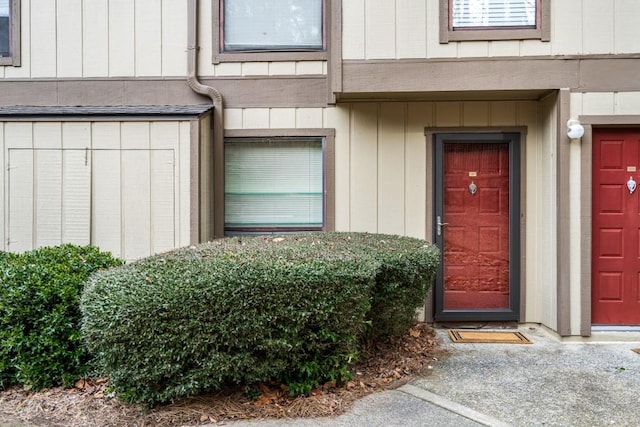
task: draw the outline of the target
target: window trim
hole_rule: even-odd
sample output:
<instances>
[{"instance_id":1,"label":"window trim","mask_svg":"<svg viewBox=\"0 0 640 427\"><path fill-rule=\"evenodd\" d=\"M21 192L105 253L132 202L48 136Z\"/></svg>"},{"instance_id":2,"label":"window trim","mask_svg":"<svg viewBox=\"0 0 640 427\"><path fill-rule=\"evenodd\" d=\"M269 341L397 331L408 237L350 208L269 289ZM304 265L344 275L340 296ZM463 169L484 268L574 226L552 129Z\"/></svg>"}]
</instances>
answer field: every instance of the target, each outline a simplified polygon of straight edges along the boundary
<instances>
[{"instance_id":1,"label":"window trim","mask_svg":"<svg viewBox=\"0 0 640 427\"><path fill-rule=\"evenodd\" d=\"M12 66L16 67L21 65L21 46L20 42L21 30L20 24L21 20L21 0L9 0L9 12L10 42L10 56L4 57L0 57L0 66Z\"/></svg>"},{"instance_id":2,"label":"window trim","mask_svg":"<svg viewBox=\"0 0 640 427\"><path fill-rule=\"evenodd\" d=\"M440 23L440 32L439 36L441 45L454 41L486 41L509 40L540 40L544 42L550 41L550 0L539 0L539 21L536 28L523 28L507 27L503 28L491 27L484 29L464 29L452 30L450 26L450 0L440 0Z\"/></svg>"},{"instance_id":3,"label":"window trim","mask_svg":"<svg viewBox=\"0 0 640 427\"><path fill-rule=\"evenodd\" d=\"M323 3L323 44L324 48L321 50L303 50L281 51L276 50L252 51L225 52L222 47L222 34L223 30L222 19L222 2L225 0L212 0L212 64L218 64L223 62L227 62L294 61L303 61L328 60L328 40L330 40L329 33L330 26L328 17L331 17L331 0L321 0Z\"/></svg>"},{"instance_id":4,"label":"window trim","mask_svg":"<svg viewBox=\"0 0 640 427\"><path fill-rule=\"evenodd\" d=\"M225 130L224 140L230 139L249 138L323 138L323 224L320 231L335 231L335 129L327 128L309 129L293 129L259 129ZM224 195L225 190L224 179L225 173L224 168L215 175L215 190ZM264 232L261 234L268 234L274 232L288 232L288 230L281 228L274 228L276 229L254 230L247 229L247 234L257 232ZM291 232L302 231L303 226L299 229L292 229ZM227 228L222 231L227 235ZM221 214L224 219L224 211Z\"/></svg>"}]
</instances>

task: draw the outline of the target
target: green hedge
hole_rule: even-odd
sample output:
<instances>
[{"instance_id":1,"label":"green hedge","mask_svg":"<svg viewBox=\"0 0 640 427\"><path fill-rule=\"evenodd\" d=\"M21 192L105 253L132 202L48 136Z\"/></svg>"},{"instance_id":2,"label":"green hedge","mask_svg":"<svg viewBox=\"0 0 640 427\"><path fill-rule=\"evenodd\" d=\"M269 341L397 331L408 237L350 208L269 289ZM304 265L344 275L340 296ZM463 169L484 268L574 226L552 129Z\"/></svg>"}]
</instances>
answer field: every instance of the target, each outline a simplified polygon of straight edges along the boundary
<instances>
[{"instance_id":1,"label":"green hedge","mask_svg":"<svg viewBox=\"0 0 640 427\"><path fill-rule=\"evenodd\" d=\"M108 253L100 252L97 248L64 245L55 247L47 247L20 254L0 252L0 385L19 383L37 389L47 387L71 384L86 374L88 356L84 348L80 331L80 320L79 299L84 283L92 272L121 263Z\"/></svg>"},{"instance_id":2,"label":"green hedge","mask_svg":"<svg viewBox=\"0 0 640 427\"><path fill-rule=\"evenodd\" d=\"M304 393L327 380L342 381L349 378L349 367L356 360L361 339L373 331L389 334L408 328L418 306L422 305L437 265L437 250L422 240L401 237L351 233L319 233L266 238L262 237L224 239L155 256L95 275L89 282L82 297L83 331L88 347L122 399L153 404L217 389L227 384L252 384L265 381L279 381L287 384L293 394ZM385 309L371 310L372 306Z\"/></svg>"}]
</instances>

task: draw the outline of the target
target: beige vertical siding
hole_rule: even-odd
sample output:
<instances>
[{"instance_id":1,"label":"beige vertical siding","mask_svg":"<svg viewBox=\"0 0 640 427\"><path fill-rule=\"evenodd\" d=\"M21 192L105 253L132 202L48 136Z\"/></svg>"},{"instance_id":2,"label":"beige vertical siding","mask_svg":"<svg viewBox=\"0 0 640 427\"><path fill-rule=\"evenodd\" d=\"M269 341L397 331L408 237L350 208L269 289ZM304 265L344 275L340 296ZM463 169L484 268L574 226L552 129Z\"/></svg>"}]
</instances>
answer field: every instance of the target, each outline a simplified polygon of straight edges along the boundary
<instances>
[{"instance_id":1,"label":"beige vertical siding","mask_svg":"<svg viewBox=\"0 0 640 427\"><path fill-rule=\"evenodd\" d=\"M108 35L109 39L109 76L135 76L135 2L130 0L109 0L109 11L108 15L109 23ZM95 52L91 55L103 55L107 52Z\"/></svg>"},{"instance_id":2,"label":"beige vertical siding","mask_svg":"<svg viewBox=\"0 0 640 427\"><path fill-rule=\"evenodd\" d=\"M30 29L23 29L31 32L30 55L32 59L31 68L31 77L48 77L56 75L57 53L57 32L56 3L49 0L31 0L31 13L29 17Z\"/></svg>"},{"instance_id":3,"label":"beige vertical siding","mask_svg":"<svg viewBox=\"0 0 640 427\"><path fill-rule=\"evenodd\" d=\"M64 242L96 245L121 257L130 260L190 244L191 150L190 122L6 122L0 124L2 153L5 166L1 184L4 206L2 218L2 250L21 251Z\"/></svg>"},{"instance_id":4,"label":"beige vertical siding","mask_svg":"<svg viewBox=\"0 0 640 427\"><path fill-rule=\"evenodd\" d=\"M34 196L33 175L34 168L33 159L33 126L28 123L5 123L4 128L3 150L5 154L6 171L3 175L3 185L6 189L4 210L6 214L4 227L7 232L2 246L7 250L11 247L14 251L30 250L33 246L33 218L34 214L33 203ZM9 204L10 195L13 195L13 203ZM11 179L7 178L11 172ZM16 238L11 236L21 236Z\"/></svg>"},{"instance_id":5,"label":"beige vertical siding","mask_svg":"<svg viewBox=\"0 0 640 427\"><path fill-rule=\"evenodd\" d=\"M571 105L572 117L577 118L578 115L635 115L640 114L640 92L599 92L595 93L571 93Z\"/></svg>"},{"instance_id":6,"label":"beige vertical siding","mask_svg":"<svg viewBox=\"0 0 640 427\"><path fill-rule=\"evenodd\" d=\"M418 58L426 55L427 47L427 28L424 24L426 15L426 2L417 2L413 0L397 0L396 5L396 18L397 26L396 33L397 55L400 58ZM416 30L422 24L422 31Z\"/></svg>"},{"instance_id":7,"label":"beige vertical siding","mask_svg":"<svg viewBox=\"0 0 640 427\"><path fill-rule=\"evenodd\" d=\"M82 63L82 77L105 77L109 75L109 20L104 18L109 16L109 2L98 0L84 0L83 5L83 12Z\"/></svg>"},{"instance_id":8,"label":"beige vertical siding","mask_svg":"<svg viewBox=\"0 0 640 427\"><path fill-rule=\"evenodd\" d=\"M391 59L414 58L469 57L513 56L632 53L639 51L640 39L636 35L637 22L640 18L640 2L633 0L563 0L550 2L551 22L551 42L542 42L538 40L514 41L485 41L439 43L439 1L405 0L351 0L343 2L343 52L345 59Z\"/></svg>"},{"instance_id":9,"label":"beige vertical siding","mask_svg":"<svg viewBox=\"0 0 640 427\"><path fill-rule=\"evenodd\" d=\"M349 169L350 173L350 226L352 231L362 231L377 232L378 222L378 140L379 108L378 104L354 104L351 108L351 125L349 137L350 155ZM336 134L336 144L340 143L345 136ZM336 182L336 188L342 184Z\"/></svg>"},{"instance_id":10,"label":"beige vertical siding","mask_svg":"<svg viewBox=\"0 0 640 427\"><path fill-rule=\"evenodd\" d=\"M432 239L432 229L426 225L431 223L432 195L426 186L427 177L433 170L426 149L425 128L438 127L481 127L520 126L528 128L524 144L526 201L524 215L527 226L524 237L527 256L523 267L527 306L526 321L555 325L555 249L553 235L555 228L555 116L554 99L547 106L533 101L471 102L458 102L362 103L341 105L326 114L325 127L336 128L336 227L341 230L394 233ZM540 264L548 267L541 270Z\"/></svg>"},{"instance_id":11,"label":"beige vertical siding","mask_svg":"<svg viewBox=\"0 0 640 427\"><path fill-rule=\"evenodd\" d=\"M21 39L22 67L0 67L0 78L46 78L184 76L186 69L187 19L187 1L181 0L22 0L22 35ZM205 52L201 50L204 60L210 63L211 53L210 48Z\"/></svg>"},{"instance_id":12,"label":"beige vertical siding","mask_svg":"<svg viewBox=\"0 0 640 427\"><path fill-rule=\"evenodd\" d=\"M64 16L65 18L63 25L57 25L55 41L56 43L56 62L57 69L55 74L59 77L77 77L83 74L83 18L82 0L57 0L54 2L48 2L56 5L56 16ZM56 17L51 17L52 21L56 21Z\"/></svg>"},{"instance_id":13,"label":"beige vertical siding","mask_svg":"<svg viewBox=\"0 0 640 427\"><path fill-rule=\"evenodd\" d=\"M377 154L378 160L378 196L377 205L378 219L377 229L380 233L405 235L405 184L406 118L406 104L399 105L392 103L380 105L378 152Z\"/></svg>"},{"instance_id":14,"label":"beige vertical siding","mask_svg":"<svg viewBox=\"0 0 640 427\"><path fill-rule=\"evenodd\" d=\"M527 255L526 282L527 320L542 323L554 329L557 325L557 293L556 272L557 268L556 229L556 156L557 109L555 97L549 97L540 102L537 132L539 132L537 149L527 148L528 175L527 185Z\"/></svg>"},{"instance_id":15,"label":"beige vertical siding","mask_svg":"<svg viewBox=\"0 0 640 427\"><path fill-rule=\"evenodd\" d=\"M187 1L177 0L22 0L22 67L0 67L0 78L38 78L183 76L186 68ZM640 16L640 2L633 0L573 0L551 1L551 42L542 42L537 40L439 43L439 1L405 0L343 0L343 18L342 51L345 59L383 59L518 56L637 53L640 49L640 38L636 37L636 25ZM215 65L211 63L212 47L211 1L200 0L200 49L199 74L204 75L227 76L256 75L295 75L324 74L326 63L320 61L255 64L225 63Z\"/></svg>"},{"instance_id":16,"label":"beige vertical siding","mask_svg":"<svg viewBox=\"0 0 640 427\"><path fill-rule=\"evenodd\" d=\"M161 74L162 68L162 2L158 0L135 0L135 74L138 76L152 76Z\"/></svg>"}]
</instances>

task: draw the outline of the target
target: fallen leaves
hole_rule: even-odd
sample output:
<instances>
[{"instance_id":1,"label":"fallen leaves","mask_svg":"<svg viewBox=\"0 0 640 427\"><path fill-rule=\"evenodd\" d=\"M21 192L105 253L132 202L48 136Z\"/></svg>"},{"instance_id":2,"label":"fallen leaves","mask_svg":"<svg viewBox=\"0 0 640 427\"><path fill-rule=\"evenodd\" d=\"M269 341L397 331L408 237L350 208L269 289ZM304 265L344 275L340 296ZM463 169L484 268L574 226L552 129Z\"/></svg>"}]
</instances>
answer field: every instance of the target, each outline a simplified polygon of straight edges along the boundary
<instances>
[{"instance_id":1,"label":"fallen leaves","mask_svg":"<svg viewBox=\"0 0 640 427\"><path fill-rule=\"evenodd\" d=\"M354 368L354 379L339 387L335 382L329 382L312 391L309 397L290 398L286 386L274 383L257 385L259 394L254 400L249 399L242 389L231 389L212 395L194 397L169 405L146 411L135 405L126 405L113 398L113 393L108 392L108 382L105 378L80 380L70 389L57 388L38 393L16 388L0 391L0 415L11 424L32 423L37 425L78 427L87 425L134 426L165 426L222 423L229 420L268 418L288 418L333 416L345 412L356 399L371 393L401 386L416 376L428 373L434 362L443 353L436 344L434 331L424 323L412 327L405 335L372 345L361 352L359 363Z\"/></svg>"}]
</instances>

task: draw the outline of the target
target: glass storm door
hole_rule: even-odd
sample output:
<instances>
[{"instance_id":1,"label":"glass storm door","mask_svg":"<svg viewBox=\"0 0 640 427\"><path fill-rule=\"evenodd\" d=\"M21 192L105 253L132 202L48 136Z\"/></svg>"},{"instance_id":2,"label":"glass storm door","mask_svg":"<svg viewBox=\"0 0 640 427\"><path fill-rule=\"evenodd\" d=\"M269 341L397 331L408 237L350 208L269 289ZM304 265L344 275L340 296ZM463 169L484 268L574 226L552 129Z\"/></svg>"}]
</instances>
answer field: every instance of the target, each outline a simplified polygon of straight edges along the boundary
<instances>
[{"instance_id":1,"label":"glass storm door","mask_svg":"<svg viewBox=\"0 0 640 427\"><path fill-rule=\"evenodd\" d=\"M441 251L441 263L436 285L435 314L436 320L464 321L518 320L519 296L518 252L519 246L519 185L517 185L519 173L519 134L441 134L436 136L435 147L436 196L434 226L435 239Z\"/></svg>"}]
</instances>

